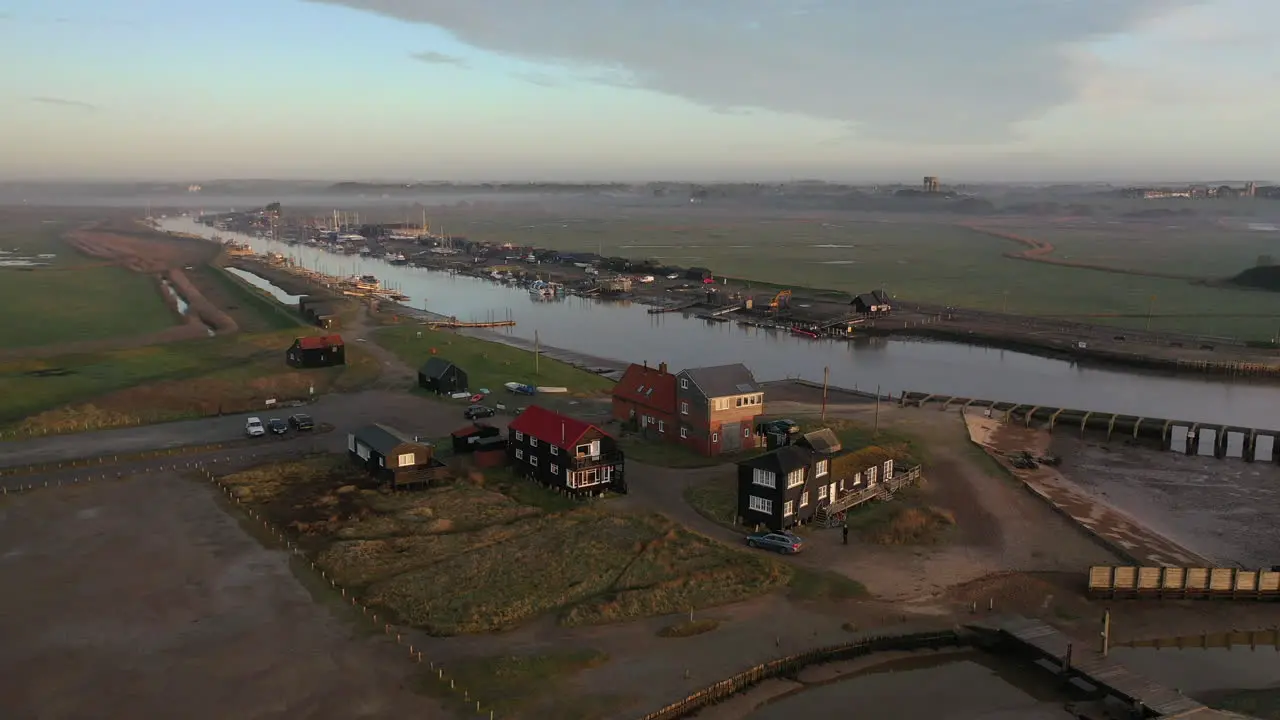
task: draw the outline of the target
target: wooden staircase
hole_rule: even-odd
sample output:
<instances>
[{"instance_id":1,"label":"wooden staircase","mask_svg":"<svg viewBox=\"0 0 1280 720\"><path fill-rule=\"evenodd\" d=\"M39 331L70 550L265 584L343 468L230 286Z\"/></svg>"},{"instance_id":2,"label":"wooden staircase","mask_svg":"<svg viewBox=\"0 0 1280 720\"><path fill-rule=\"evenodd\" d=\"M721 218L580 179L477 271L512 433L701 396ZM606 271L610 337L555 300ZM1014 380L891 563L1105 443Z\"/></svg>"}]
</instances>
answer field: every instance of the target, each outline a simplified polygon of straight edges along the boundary
<instances>
[{"instance_id":1,"label":"wooden staircase","mask_svg":"<svg viewBox=\"0 0 1280 720\"><path fill-rule=\"evenodd\" d=\"M915 467L905 473L898 474L873 486L844 494L836 500L819 508L814 517L813 523L821 527L834 527L842 523L846 512L850 509L874 500L885 502L891 501L899 490L919 482L921 475L921 467Z\"/></svg>"}]
</instances>

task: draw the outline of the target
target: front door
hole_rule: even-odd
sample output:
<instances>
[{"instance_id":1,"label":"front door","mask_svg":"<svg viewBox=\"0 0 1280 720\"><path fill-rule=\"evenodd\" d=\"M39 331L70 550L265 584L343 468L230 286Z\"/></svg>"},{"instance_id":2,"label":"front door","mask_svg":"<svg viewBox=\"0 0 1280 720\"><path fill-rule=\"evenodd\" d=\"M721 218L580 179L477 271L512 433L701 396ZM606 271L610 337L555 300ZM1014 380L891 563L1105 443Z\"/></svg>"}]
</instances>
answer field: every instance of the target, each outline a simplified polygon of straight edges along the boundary
<instances>
[{"instance_id":1,"label":"front door","mask_svg":"<svg viewBox=\"0 0 1280 720\"><path fill-rule=\"evenodd\" d=\"M742 449L742 428L740 423L722 424L720 431L721 452L736 452Z\"/></svg>"}]
</instances>

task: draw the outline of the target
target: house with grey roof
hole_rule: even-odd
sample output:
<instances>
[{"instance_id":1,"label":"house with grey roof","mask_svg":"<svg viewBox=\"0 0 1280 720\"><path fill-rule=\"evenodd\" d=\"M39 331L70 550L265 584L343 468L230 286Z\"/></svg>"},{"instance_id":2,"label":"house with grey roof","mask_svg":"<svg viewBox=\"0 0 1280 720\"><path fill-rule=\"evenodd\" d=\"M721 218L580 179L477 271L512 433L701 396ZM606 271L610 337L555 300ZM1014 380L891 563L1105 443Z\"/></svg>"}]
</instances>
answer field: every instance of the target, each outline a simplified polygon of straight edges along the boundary
<instances>
[{"instance_id":1,"label":"house with grey roof","mask_svg":"<svg viewBox=\"0 0 1280 720\"><path fill-rule=\"evenodd\" d=\"M678 442L703 455L711 456L759 448L763 443L763 437L755 433L756 421L764 410L764 393L749 369L740 363L720 366L686 369L676 375L676 417L679 430Z\"/></svg>"},{"instance_id":2,"label":"house with grey roof","mask_svg":"<svg viewBox=\"0 0 1280 720\"><path fill-rule=\"evenodd\" d=\"M390 486L392 490L426 486L445 475L446 466L434 456L434 447L429 443L420 441L386 425L375 423L361 427L348 435L348 453L352 460L377 480Z\"/></svg>"}]
</instances>

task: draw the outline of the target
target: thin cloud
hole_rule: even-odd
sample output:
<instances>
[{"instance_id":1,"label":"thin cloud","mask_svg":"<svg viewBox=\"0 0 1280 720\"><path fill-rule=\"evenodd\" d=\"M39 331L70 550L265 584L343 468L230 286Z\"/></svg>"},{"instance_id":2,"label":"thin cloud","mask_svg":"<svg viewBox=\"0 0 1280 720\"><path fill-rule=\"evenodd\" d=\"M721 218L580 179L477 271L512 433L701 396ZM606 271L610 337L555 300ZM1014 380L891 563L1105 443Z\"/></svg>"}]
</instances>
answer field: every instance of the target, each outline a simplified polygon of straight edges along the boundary
<instances>
[{"instance_id":1,"label":"thin cloud","mask_svg":"<svg viewBox=\"0 0 1280 720\"><path fill-rule=\"evenodd\" d=\"M542 87L559 87L561 82L549 74L538 72L519 72L515 73L511 73L511 77L515 78L524 82Z\"/></svg>"},{"instance_id":2,"label":"thin cloud","mask_svg":"<svg viewBox=\"0 0 1280 720\"><path fill-rule=\"evenodd\" d=\"M433 51L424 51L410 55L414 59L428 64L445 65L451 65L459 67L466 67L466 61L460 57Z\"/></svg>"},{"instance_id":3,"label":"thin cloud","mask_svg":"<svg viewBox=\"0 0 1280 720\"><path fill-rule=\"evenodd\" d=\"M35 96L28 99L32 102L52 106L71 108L88 111L95 111L99 110L99 106L86 102L72 99L44 96Z\"/></svg>"},{"instance_id":4,"label":"thin cloud","mask_svg":"<svg viewBox=\"0 0 1280 720\"><path fill-rule=\"evenodd\" d=\"M750 107L856 124L859 135L899 141L970 144L1008 141L1016 136L1016 126L1074 99L1075 88L1063 50L1095 39L1129 31L1166 14L1208 0L980 0L951 4L928 0L809 2L798 8L769 0L707 0L697 3L621 1L595 4L571 0L495 0L465 4L450 0L311 0L439 27L475 47L532 62L579 68L585 77L608 71L609 80L686 99L711 108Z\"/></svg>"}]
</instances>

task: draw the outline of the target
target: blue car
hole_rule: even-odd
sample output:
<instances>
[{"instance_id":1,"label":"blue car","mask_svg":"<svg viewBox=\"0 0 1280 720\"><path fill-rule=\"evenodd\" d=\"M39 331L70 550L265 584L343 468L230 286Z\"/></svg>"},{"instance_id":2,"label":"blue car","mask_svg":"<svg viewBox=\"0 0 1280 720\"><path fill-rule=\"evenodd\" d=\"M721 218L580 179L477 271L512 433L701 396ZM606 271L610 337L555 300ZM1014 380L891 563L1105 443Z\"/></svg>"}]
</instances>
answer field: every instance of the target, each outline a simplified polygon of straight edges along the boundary
<instances>
[{"instance_id":1,"label":"blue car","mask_svg":"<svg viewBox=\"0 0 1280 720\"><path fill-rule=\"evenodd\" d=\"M786 554L793 554L798 553L804 548L804 540L798 536L788 532L766 532L757 533L746 536L746 544L750 547L767 549Z\"/></svg>"}]
</instances>

